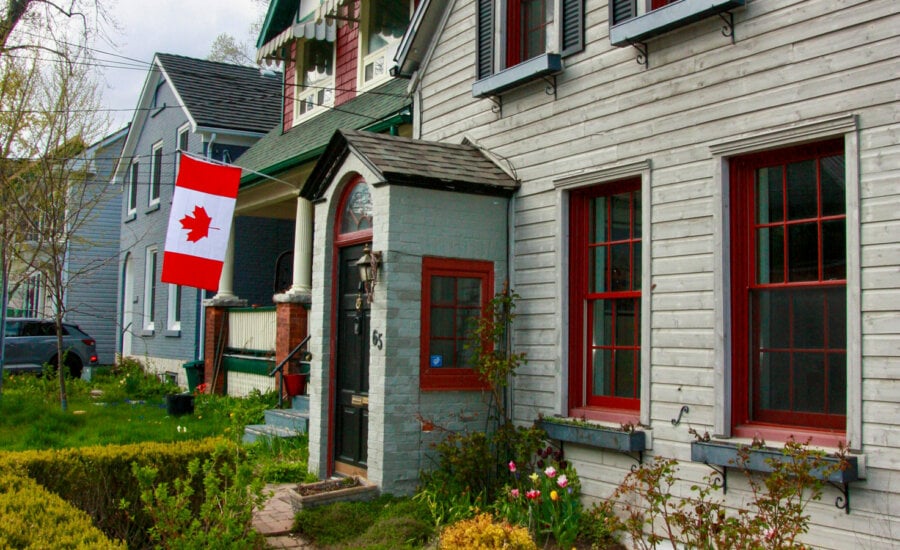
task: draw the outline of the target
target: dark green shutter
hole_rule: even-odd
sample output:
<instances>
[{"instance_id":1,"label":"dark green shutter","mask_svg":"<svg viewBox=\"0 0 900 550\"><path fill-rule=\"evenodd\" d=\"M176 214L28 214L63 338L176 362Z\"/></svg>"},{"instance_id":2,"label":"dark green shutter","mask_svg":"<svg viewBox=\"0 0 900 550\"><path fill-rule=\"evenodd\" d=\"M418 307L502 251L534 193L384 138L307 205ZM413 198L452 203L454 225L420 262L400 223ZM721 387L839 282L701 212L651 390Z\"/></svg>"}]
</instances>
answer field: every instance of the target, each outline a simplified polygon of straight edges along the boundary
<instances>
[{"instance_id":1,"label":"dark green shutter","mask_svg":"<svg viewBox=\"0 0 900 550\"><path fill-rule=\"evenodd\" d=\"M477 79L480 80L493 74L493 65L494 51L493 32L494 12L493 8L494 0L477 0Z\"/></svg>"},{"instance_id":2,"label":"dark green shutter","mask_svg":"<svg viewBox=\"0 0 900 550\"><path fill-rule=\"evenodd\" d=\"M562 55L567 56L584 50L584 0L562 0Z\"/></svg>"},{"instance_id":3,"label":"dark green shutter","mask_svg":"<svg viewBox=\"0 0 900 550\"><path fill-rule=\"evenodd\" d=\"M615 25L636 16L636 0L609 0L609 6L610 12L609 17L610 21L610 25Z\"/></svg>"}]
</instances>

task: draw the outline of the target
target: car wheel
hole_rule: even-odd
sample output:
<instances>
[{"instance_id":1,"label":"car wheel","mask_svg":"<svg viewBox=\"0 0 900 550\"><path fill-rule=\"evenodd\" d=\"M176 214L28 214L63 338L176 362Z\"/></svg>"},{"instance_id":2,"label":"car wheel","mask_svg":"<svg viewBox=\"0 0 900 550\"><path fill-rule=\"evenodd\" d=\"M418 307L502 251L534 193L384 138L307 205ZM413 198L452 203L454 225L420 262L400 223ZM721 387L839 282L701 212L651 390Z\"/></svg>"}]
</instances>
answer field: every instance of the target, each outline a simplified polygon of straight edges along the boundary
<instances>
[{"instance_id":1,"label":"car wheel","mask_svg":"<svg viewBox=\"0 0 900 550\"><path fill-rule=\"evenodd\" d=\"M71 353L66 356L65 363L68 373L71 378L80 378L82 373L82 363L78 357Z\"/></svg>"}]
</instances>

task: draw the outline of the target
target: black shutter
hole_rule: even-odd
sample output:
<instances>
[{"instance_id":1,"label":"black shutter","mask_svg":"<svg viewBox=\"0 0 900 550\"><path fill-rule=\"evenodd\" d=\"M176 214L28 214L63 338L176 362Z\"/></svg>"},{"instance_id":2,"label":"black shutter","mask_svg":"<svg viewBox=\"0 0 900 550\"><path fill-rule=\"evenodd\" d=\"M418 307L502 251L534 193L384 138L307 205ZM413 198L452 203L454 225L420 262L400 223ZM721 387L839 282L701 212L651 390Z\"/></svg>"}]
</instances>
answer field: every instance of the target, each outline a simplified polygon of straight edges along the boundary
<instances>
[{"instance_id":1,"label":"black shutter","mask_svg":"<svg viewBox=\"0 0 900 550\"><path fill-rule=\"evenodd\" d=\"M609 7L610 13L609 15L610 25L615 25L636 16L636 0L609 0Z\"/></svg>"},{"instance_id":2,"label":"black shutter","mask_svg":"<svg viewBox=\"0 0 900 550\"><path fill-rule=\"evenodd\" d=\"M493 8L494 0L478 0L477 5L477 64L476 68L477 72L476 78L480 80L493 74L494 42L493 32L494 12Z\"/></svg>"},{"instance_id":3,"label":"black shutter","mask_svg":"<svg viewBox=\"0 0 900 550\"><path fill-rule=\"evenodd\" d=\"M562 0L562 55L567 56L584 50L584 0Z\"/></svg>"}]
</instances>

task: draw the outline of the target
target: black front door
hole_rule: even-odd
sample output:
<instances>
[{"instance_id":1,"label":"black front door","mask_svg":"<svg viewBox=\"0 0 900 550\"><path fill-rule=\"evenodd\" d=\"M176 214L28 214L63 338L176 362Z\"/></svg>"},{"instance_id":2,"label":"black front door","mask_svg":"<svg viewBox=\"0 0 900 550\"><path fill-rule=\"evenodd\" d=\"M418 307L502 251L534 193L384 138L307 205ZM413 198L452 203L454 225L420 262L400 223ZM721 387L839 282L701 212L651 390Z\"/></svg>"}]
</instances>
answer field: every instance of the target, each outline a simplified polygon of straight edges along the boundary
<instances>
[{"instance_id":1,"label":"black front door","mask_svg":"<svg viewBox=\"0 0 900 550\"><path fill-rule=\"evenodd\" d=\"M359 273L356 263L363 253L363 244L340 248L339 261L337 308L336 399L335 413L334 461L361 468L366 468L367 448L369 370L369 307L361 287Z\"/></svg>"}]
</instances>

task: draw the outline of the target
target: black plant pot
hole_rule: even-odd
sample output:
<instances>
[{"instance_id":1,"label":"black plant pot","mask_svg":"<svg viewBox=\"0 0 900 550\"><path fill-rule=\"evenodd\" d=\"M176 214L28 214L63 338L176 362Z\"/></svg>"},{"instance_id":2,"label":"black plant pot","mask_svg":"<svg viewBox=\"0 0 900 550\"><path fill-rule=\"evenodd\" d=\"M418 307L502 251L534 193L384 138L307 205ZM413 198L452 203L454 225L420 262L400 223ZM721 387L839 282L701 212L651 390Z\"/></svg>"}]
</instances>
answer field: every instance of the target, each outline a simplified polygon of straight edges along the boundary
<instances>
[{"instance_id":1,"label":"black plant pot","mask_svg":"<svg viewBox=\"0 0 900 550\"><path fill-rule=\"evenodd\" d=\"M194 410L194 395L187 393L183 394L170 394L166 396L166 400L167 414L171 416L179 416L189 414L193 414Z\"/></svg>"}]
</instances>

